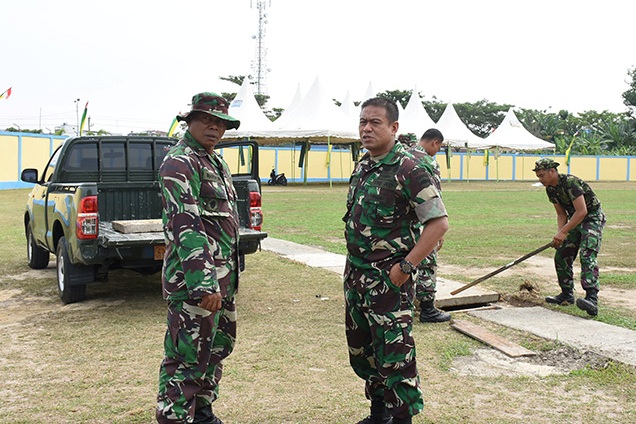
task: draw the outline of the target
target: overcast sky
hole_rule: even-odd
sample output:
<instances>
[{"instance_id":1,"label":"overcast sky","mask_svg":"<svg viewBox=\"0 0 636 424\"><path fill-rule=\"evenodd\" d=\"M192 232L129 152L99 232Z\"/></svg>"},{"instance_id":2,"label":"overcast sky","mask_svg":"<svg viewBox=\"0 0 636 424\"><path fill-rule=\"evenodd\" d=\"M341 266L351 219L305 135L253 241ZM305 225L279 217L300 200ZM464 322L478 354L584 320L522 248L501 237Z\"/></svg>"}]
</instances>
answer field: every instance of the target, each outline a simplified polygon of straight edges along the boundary
<instances>
[{"instance_id":1,"label":"overcast sky","mask_svg":"<svg viewBox=\"0 0 636 424\"><path fill-rule=\"evenodd\" d=\"M318 75L328 96L342 100L348 90L353 100L361 100L370 82L376 92L417 87L427 100L435 96L443 102L470 102L482 99L524 108L577 111L596 110L625 111L621 95L627 88L627 71L636 65L636 38L633 22L636 11L636 2L621 0L506 0L391 0L270 0L264 42L267 49L269 107L287 108L299 84L305 93ZM8 100L0 99L0 129L11 127L52 129L64 122L74 125L88 100L92 127L123 133L152 129L167 130L175 113L187 110L192 95L199 91L236 92L239 87L220 80L218 76L251 74L255 58L258 15L255 0L92 0L9 0L0 2L0 93L12 86L12 95Z\"/></svg>"}]
</instances>

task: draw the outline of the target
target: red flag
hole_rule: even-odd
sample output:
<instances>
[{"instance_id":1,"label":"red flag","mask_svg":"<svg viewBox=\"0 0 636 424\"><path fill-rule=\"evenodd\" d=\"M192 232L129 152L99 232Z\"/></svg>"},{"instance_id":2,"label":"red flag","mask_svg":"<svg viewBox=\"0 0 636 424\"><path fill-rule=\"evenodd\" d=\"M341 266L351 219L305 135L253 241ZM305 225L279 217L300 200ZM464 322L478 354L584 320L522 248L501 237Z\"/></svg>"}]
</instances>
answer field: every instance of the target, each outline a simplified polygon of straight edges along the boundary
<instances>
[{"instance_id":1,"label":"red flag","mask_svg":"<svg viewBox=\"0 0 636 424\"><path fill-rule=\"evenodd\" d=\"M8 99L10 96L12 91L12 87L9 87L5 92L0 95L0 99L4 99L2 98Z\"/></svg>"}]
</instances>

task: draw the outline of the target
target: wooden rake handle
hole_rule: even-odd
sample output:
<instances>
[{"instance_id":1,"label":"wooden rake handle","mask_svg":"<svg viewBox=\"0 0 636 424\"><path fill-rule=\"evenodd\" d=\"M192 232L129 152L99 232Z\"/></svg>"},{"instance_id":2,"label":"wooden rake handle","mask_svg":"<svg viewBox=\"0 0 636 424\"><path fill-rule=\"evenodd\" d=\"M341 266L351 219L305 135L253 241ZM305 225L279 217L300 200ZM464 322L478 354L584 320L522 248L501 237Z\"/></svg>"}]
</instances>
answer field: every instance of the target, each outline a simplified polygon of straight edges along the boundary
<instances>
[{"instance_id":1,"label":"wooden rake handle","mask_svg":"<svg viewBox=\"0 0 636 424\"><path fill-rule=\"evenodd\" d=\"M475 280L455 290L450 292L451 295L455 295L488 279L531 257L539 253L548 248L553 246L553 242L550 242L531 252L499 268L494 271Z\"/></svg>"}]
</instances>

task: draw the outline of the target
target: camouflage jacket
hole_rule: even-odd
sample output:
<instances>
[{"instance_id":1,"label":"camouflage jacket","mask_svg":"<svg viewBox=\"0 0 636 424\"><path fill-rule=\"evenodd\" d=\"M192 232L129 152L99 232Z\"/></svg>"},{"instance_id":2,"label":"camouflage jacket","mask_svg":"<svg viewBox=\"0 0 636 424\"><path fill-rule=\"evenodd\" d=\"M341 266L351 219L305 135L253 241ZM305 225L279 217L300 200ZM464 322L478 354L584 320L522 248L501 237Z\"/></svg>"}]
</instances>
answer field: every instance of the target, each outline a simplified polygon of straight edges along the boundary
<instances>
[{"instance_id":1,"label":"camouflage jacket","mask_svg":"<svg viewBox=\"0 0 636 424\"><path fill-rule=\"evenodd\" d=\"M172 300L198 299L204 295L219 292L225 297L229 288L231 273L238 272L237 258L239 223L236 202L237 198L229 169L223 159L215 152L211 156L187 131L184 137L167 154L160 168L160 179L163 207L163 222L166 245L163 272L163 294L165 299Z\"/></svg>"},{"instance_id":2,"label":"camouflage jacket","mask_svg":"<svg viewBox=\"0 0 636 424\"><path fill-rule=\"evenodd\" d=\"M364 269L386 270L394 263L407 255L417 242L421 231L421 224L435 218L447 216L446 210L437 190L431 181L431 176L424 163L405 151L401 143L396 143L390 152L376 162L367 154L361 158L350 179L350 186L347 198L347 212L343 218L348 252L347 260L349 265Z\"/></svg>"},{"instance_id":3,"label":"camouflage jacket","mask_svg":"<svg viewBox=\"0 0 636 424\"><path fill-rule=\"evenodd\" d=\"M588 215L592 215L601 210L601 204L590 186L584 181L574 175L564 174L559 174L558 182L555 187L546 187L546 193L551 203L561 205L567 213L568 217L572 217L575 212L573 201L580 196L584 195L586 206L588 211Z\"/></svg>"},{"instance_id":4,"label":"camouflage jacket","mask_svg":"<svg viewBox=\"0 0 636 424\"><path fill-rule=\"evenodd\" d=\"M431 173L432 181L435 186L440 193L440 196L442 191L441 182L441 173L439 165L435 158L427 153L423 147L417 144L408 151L410 153L418 159L423 161L427 169Z\"/></svg>"}]
</instances>

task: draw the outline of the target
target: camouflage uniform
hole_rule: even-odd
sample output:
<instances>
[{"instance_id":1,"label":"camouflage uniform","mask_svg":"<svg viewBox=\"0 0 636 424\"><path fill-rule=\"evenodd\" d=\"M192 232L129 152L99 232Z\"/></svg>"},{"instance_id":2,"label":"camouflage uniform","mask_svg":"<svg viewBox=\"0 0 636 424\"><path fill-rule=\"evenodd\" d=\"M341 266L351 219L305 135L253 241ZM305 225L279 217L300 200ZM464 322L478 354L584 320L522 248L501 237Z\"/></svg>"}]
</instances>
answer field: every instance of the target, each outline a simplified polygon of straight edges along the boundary
<instances>
[{"instance_id":1,"label":"camouflage uniform","mask_svg":"<svg viewBox=\"0 0 636 424\"><path fill-rule=\"evenodd\" d=\"M436 247L418 266L419 270L416 285L416 299L422 303L434 300L436 291L437 251ZM439 165L436 160L425 151L423 147L418 144L408 151L418 159L422 160L424 164L431 174L431 179L441 197L441 173Z\"/></svg>"},{"instance_id":2,"label":"camouflage uniform","mask_svg":"<svg viewBox=\"0 0 636 424\"><path fill-rule=\"evenodd\" d=\"M554 260L559 283L562 291L572 291L574 287L573 270L573 263L580 249L581 275L581 285L584 290L592 289L597 291L600 289L597 256L600 250L602 237L602 231L606 221L600 202L588 184L576 176L561 173L558 178L558 184L554 187L546 187L546 193L551 203L558 204L563 207L570 219L575 212L573 201L580 196L584 196L588 214L580 224L569 232L562 245L556 249Z\"/></svg>"},{"instance_id":3,"label":"camouflage uniform","mask_svg":"<svg viewBox=\"0 0 636 424\"><path fill-rule=\"evenodd\" d=\"M164 341L165 356L160 368L157 418L158 422L191 422L196 409L208 407L218 397L218 386L222 373L222 360L233 351L236 334L236 317L235 294L238 287L239 267L237 254L239 223L236 204L237 198L228 166L216 152L210 155L187 131L184 137L168 153L160 169L160 180L164 209L163 216L166 251L163 270L163 297L169 301L167 323L168 327ZM203 296L217 292L222 294L222 308L214 314L197 306Z\"/></svg>"},{"instance_id":4,"label":"camouflage uniform","mask_svg":"<svg viewBox=\"0 0 636 424\"><path fill-rule=\"evenodd\" d=\"M348 343L350 362L355 373L366 381L366 395L369 399L382 398L395 417L408 417L418 413L424 408L416 365L416 353L412 332L414 285L411 278L398 289L388 278L392 266L403 259L415 245L420 233L420 224L435 218L446 216L445 207L431 181L429 173L423 164L405 151L401 143L396 143L389 153L375 161L367 153L360 161L352 174L347 201L347 212L343 218L348 252L344 275L344 286L346 306L346 334Z\"/></svg>"}]
</instances>

